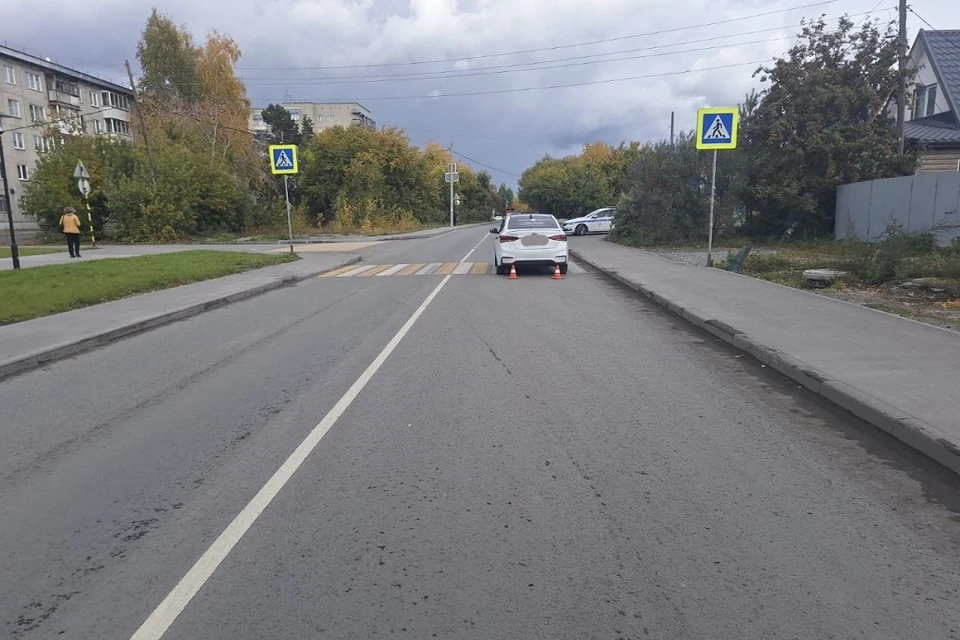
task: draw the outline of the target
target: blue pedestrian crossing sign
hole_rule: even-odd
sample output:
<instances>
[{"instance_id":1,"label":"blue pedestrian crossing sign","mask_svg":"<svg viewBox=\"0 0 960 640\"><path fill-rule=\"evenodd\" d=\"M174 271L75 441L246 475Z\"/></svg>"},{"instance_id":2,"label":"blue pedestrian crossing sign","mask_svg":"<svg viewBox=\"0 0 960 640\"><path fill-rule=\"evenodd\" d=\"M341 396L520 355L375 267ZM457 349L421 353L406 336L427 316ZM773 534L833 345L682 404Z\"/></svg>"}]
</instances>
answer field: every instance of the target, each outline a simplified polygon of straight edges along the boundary
<instances>
[{"instance_id":1,"label":"blue pedestrian crossing sign","mask_svg":"<svg viewBox=\"0 0 960 640\"><path fill-rule=\"evenodd\" d=\"M708 149L735 149L737 145L738 131L739 109L735 107L728 108L707 108L698 110L696 145L697 149L703 150Z\"/></svg>"},{"instance_id":2,"label":"blue pedestrian crossing sign","mask_svg":"<svg viewBox=\"0 0 960 640\"><path fill-rule=\"evenodd\" d=\"M298 173L297 145L269 145L269 151L271 166L271 171L273 175L294 174Z\"/></svg>"}]
</instances>

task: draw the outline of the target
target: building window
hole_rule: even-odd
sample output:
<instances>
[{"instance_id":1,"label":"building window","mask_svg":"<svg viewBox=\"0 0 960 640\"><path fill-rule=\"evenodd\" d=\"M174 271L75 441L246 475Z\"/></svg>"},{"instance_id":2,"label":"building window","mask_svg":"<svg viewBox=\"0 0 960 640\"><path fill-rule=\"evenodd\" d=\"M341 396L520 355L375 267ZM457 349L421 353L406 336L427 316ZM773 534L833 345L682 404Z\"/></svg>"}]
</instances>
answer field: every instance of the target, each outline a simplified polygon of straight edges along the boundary
<instances>
[{"instance_id":1,"label":"building window","mask_svg":"<svg viewBox=\"0 0 960 640\"><path fill-rule=\"evenodd\" d=\"M27 85L31 89L37 91L42 91L42 80L40 76L36 74L30 72L26 72Z\"/></svg>"},{"instance_id":2,"label":"building window","mask_svg":"<svg viewBox=\"0 0 960 640\"><path fill-rule=\"evenodd\" d=\"M4 66L4 81L8 84L16 85L16 73L14 68L9 66Z\"/></svg>"},{"instance_id":3,"label":"building window","mask_svg":"<svg viewBox=\"0 0 960 640\"><path fill-rule=\"evenodd\" d=\"M14 149L25 150L25 144L24 135L20 132L13 132L13 143Z\"/></svg>"},{"instance_id":4,"label":"building window","mask_svg":"<svg viewBox=\"0 0 960 640\"><path fill-rule=\"evenodd\" d=\"M49 152L53 147L53 142L51 138L46 136L36 136L35 134L34 138L35 146L35 150L39 152Z\"/></svg>"},{"instance_id":5,"label":"building window","mask_svg":"<svg viewBox=\"0 0 960 640\"><path fill-rule=\"evenodd\" d=\"M100 134L104 133L103 123L99 118L93 121L94 134Z\"/></svg>"},{"instance_id":6,"label":"building window","mask_svg":"<svg viewBox=\"0 0 960 640\"><path fill-rule=\"evenodd\" d=\"M22 181L29 180L28 166L20 164L22 165L17 165L17 169L18 179Z\"/></svg>"},{"instance_id":7,"label":"building window","mask_svg":"<svg viewBox=\"0 0 960 640\"><path fill-rule=\"evenodd\" d=\"M105 118L106 129L107 133L127 135L129 131L129 125L126 121L110 118Z\"/></svg>"},{"instance_id":8,"label":"building window","mask_svg":"<svg viewBox=\"0 0 960 640\"><path fill-rule=\"evenodd\" d=\"M45 107L31 104L29 105L30 115L31 121L36 122L45 122L46 118Z\"/></svg>"},{"instance_id":9,"label":"building window","mask_svg":"<svg viewBox=\"0 0 960 640\"><path fill-rule=\"evenodd\" d=\"M7 109L8 115L13 117L20 118L21 116L20 104L19 101L12 99L8 99L7 104Z\"/></svg>"},{"instance_id":10,"label":"building window","mask_svg":"<svg viewBox=\"0 0 960 640\"><path fill-rule=\"evenodd\" d=\"M79 98L81 93L78 83L60 78L53 78L53 88L56 92L63 93Z\"/></svg>"},{"instance_id":11,"label":"building window","mask_svg":"<svg viewBox=\"0 0 960 640\"><path fill-rule=\"evenodd\" d=\"M0 213L6 213L7 211L7 203L6 199L4 195L0 194Z\"/></svg>"},{"instance_id":12,"label":"building window","mask_svg":"<svg viewBox=\"0 0 960 640\"><path fill-rule=\"evenodd\" d=\"M90 101L90 105L94 107L100 107L101 105L100 99L100 95L96 92L89 92Z\"/></svg>"},{"instance_id":13,"label":"building window","mask_svg":"<svg viewBox=\"0 0 960 640\"><path fill-rule=\"evenodd\" d=\"M937 84L918 87L915 91L914 96L914 118L921 118L934 115L936 110L937 90Z\"/></svg>"},{"instance_id":14,"label":"building window","mask_svg":"<svg viewBox=\"0 0 960 640\"><path fill-rule=\"evenodd\" d=\"M113 107L125 110L129 110L130 106L130 100L128 96L107 91L102 91L101 94L103 106Z\"/></svg>"}]
</instances>

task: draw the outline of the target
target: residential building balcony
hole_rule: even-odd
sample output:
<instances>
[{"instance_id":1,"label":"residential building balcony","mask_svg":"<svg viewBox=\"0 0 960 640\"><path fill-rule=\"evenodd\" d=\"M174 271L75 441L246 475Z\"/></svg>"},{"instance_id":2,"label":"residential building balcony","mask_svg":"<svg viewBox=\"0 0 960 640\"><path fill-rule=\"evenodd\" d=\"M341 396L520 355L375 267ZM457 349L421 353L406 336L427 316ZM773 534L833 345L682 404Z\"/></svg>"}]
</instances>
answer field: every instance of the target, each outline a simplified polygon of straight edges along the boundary
<instances>
[{"instance_id":1,"label":"residential building balcony","mask_svg":"<svg viewBox=\"0 0 960 640\"><path fill-rule=\"evenodd\" d=\"M82 105L79 96L73 95L67 92L52 89L48 91L48 99L51 104L78 108Z\"/></svg>"}]
</instances>

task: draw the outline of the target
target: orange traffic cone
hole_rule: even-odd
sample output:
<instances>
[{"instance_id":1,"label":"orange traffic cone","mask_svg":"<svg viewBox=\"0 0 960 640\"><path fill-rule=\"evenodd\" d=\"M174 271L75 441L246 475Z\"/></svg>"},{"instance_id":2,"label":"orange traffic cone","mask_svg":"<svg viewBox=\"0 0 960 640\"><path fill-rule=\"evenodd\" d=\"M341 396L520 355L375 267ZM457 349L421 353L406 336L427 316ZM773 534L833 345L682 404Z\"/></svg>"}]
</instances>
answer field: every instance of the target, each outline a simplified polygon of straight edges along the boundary
<instances>
[{"instance_id":1,"label":"orange traffic cone","mask_svg":"<svg viewBox=\"0 0 960 640\"><path fill-rule=\"evenodd\" d=\"M515 265L512 264L508 279L513 280L514 280L518 279L516 270Z\"/></svg>"},{"instance_id":2,"label":"orange traffic cone","mask_svg":"<svg viewBox=\"0 0 960 640\"><path fill-rule=\"evenodd\" d=\"M555 269L554 273L552 277L553 280L561 280L563 279L562 275L560 271L559 265L555 265Z\"/></svg>"}]
</instances>

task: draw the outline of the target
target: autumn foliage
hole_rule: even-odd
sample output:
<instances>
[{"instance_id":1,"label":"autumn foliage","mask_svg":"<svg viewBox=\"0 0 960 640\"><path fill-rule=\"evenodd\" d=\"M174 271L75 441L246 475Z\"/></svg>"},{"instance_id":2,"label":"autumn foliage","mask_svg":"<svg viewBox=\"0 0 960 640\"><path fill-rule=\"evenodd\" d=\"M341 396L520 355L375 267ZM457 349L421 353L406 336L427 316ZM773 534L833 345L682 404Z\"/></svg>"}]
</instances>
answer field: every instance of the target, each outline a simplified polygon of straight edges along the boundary
<instances>
[{"instance_id":1,"label":"autumn foliage","mask_svg":"<svg viewBox=\"0 0 960 640\"><path fill-rule=\"evenodd\" d=\"M235 68L242 55L238 44L226 35L212 30L201 44L196 44L187 30L154 10L148 19L138 44L140 113L132 114L131 141L101 136L66 137L40 160L26 193L25 207L47 230L54 229L62 207L84 205L72 179L73 167L80 158L91 172L93 190L90 199L98 235L129 242L168 242L223 233L271 233L286 229L283 181L270 174L265 146L271 140L258 138L247 128L251 105ZM411 144L400 129L330 128L314 135L308 121L297 127L295 142L300 145L300 173L289 181L297 231L374 229L391 230L445 222L449 218L448 189L443 176L450 158L448 152L433 143L422 150ZM504 205L489 175L460 164L460 222L485 219ZM289 125L280 107L272 110L278 121Z\"/></svg>"}]
</instances>

